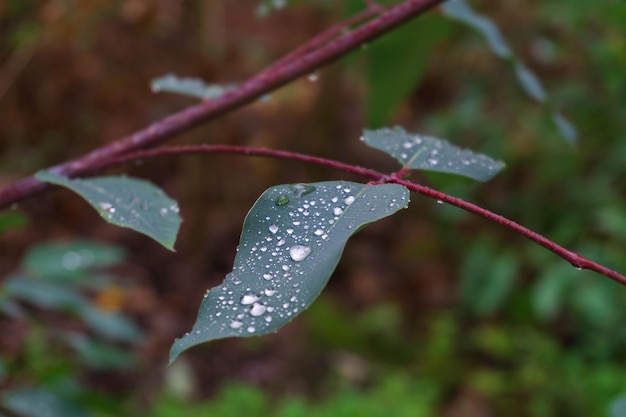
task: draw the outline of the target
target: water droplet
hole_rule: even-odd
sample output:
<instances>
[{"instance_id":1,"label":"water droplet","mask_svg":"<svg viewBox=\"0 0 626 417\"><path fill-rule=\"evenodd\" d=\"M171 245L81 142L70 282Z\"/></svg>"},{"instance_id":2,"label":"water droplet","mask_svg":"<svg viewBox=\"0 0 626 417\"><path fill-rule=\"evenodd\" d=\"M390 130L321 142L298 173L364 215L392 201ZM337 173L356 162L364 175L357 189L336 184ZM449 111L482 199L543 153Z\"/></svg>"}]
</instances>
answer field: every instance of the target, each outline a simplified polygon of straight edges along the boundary
<instances>
[{"instance_id":1,"label":"water droplet","mask_svg":"<svg viewBox=\"0 0 626 417\"><path fill-rule=\"evenodd\" d=\"M102 210L108 211L113 208L113 205L111 203L105 202L99 202L98 204Z\"/></svg>"},{"instance_id":2,"label":"water droplet","mask_svg":"<svg viewBox=\"0 0 626 417\"><path fill-rule=\"evenodd\" d=\"M290 267L288 265L284 265L280 268L282 268L282 270L286 272L290 270Z\"/></svg>"},{"instance_id":3,"label":"water droplet","mask_svg":"<svg viewBox=\"0 0 626 417\"><path fill-rule=\"evenodd\" d=\"M413 145L412 143L407 141L403 143L403 148L406 149L410 149Z\"/></svg>"},{"instance_id":4,"label":"water droplet","mask_svg":"<svg viewBox=\"0 0 626 417\"><path fill-rule=\"evenodd\" d=\"M275 200L275 204L278 206L281 206L286 204L289 203L290 200L288 196L283 194L283 195L278 196Z\"/></svg>"},{"instance_id":5,"label":"water droplet","mask_svg":"<svg viewBox=\"0 0 626 417\"><path fill-rule=\"evenodd\" d=\"M333 210L334 215L337 216L341 215L343 212L343 210L339 207L335 207Z\"/></svg>"},{"instance_id":6,"label":"water droplet","mask_svg":"<svg viewBox=\"0 0 626 417\"><path fill-rule=\"evenodd\" d=\"M267 307L261 304L257 303L255 303L250 310L250 315L254 317L258 317L262 315L266 312L267 308Z\"/></svg>"},{"instance_id":7,"label":"water droplet","mask_svg":"<svg viewBox=\"0 0 626 417\"><path fill-rule=\"evenodd\" d=\"M290 235L294 232L294 230L290 228L286 230L286 232L289 236Z\"/></svg>"},{"instance_id":8,"label":"water droplet","mask_svg":"<svg viewBox=\"0 0 626 417\"><path fill-rule=\"evenodd\" d=\"M352 204L355 200L355 197L353 196L349 196L345 198L344 201L345 204L348 205Z\"/></svg>"},{"instance_id":9,"label":"water droplet","mask_svg":"<svg viewBox=\"0 0 626 417\"><path fill-rule=\"evenodd\" d=\"M264 274L263 277L266 280L270 280L274 277L270 274Z\"/></svg>"},{"instance_id":10,"label":"water droplet","mask_svg":"<svg viewBox=\"0 0 626 417\"><path fill-rule=\"evenodd\" d=\"M310 82L317 82L319 78L319 75L316 73L312 73L307 76L309 77L307 77Z\"/></svg>"},{"instance_id":11,"label":"water droplet","mask_svg":"<svg viewBox=\"0 0 626 417\"><path fill-rule=\"evenodd\" d=\"M229 326L233 329L238 329L242 327L243 324L244 323L238 320L232 320Z\"/></svg>"},{"instance_id":12,"label":"water droplet","mask_svg":"<svg viewBox=\"0 0 626 417\"><path fill-rule=\"evenodd\" d=\"M254 303L258 301L260 298L259 296L253 293L249 293L243 295L240 302L243 305L249 305Z\"/></svg>"},{"instance_id":13,"label":"water droplet","mask_svg":"<svg viewBox=\"0 0 626 417\"><path fill-rule=\"evenodd\" d=\"M202 332L199 330L195 330L195 332L194 333L198 335Z\"/></svg>"},{"instance_id":14,"label":"water droplet","mask_svg":"<svg viewBox=\"0 0 626 417\"><path fill-rule=\"evenodd\" d=\"M295 245L290 248L289 251L291 259L297 262L301 261L305 259L309 256L311 252L311 248L307 246L299 245Z\"/></svg>"},{"instance_id":15,"label":"water droplet","mask_svg":"<svg viewBox=\"0 0 626 417\"><path fill-rule=\"evenodd\" d=\"M168 212L168 209L166 208L161 208L160 211L160 215L163 217L167 216Z\"/></svg>"},{"instance_id":16,"label":"water droplet","mask_svg":"<svg viewBox=\"0 0 626 417\"><path fill-rule=\"evenodd\" d=\"M441 204L445 203L441 200L437 200L437 202L436 200L437 204Z\"/></svg>"},{"instance_id":17,"label":"water droplet","mask_svg":"<svg viewBox=\"0 0 626 417\"><path fill-rule=\"evenodd\" d=\"M277 233L277 232L279 229L277 225L273 224L269 226L269 231L273 234Z\"/></svg>"},{"instance_id":18,"label":"water droplet","mask_svg":"<svg viewBox=\"0 0 626 417\"><path fill-rule=\"evenodd\" d=\"M294 184L290 185L290 187L293 192L296 196L297 197L301 197L305 195L309 194L315 191L316 188L310 184L298 183L299 184Z\"/></svg>"},{"instance_id":19,"label":"water droplet","mask_svg":"<svg viewBox=\"0 0 626 417\"><path fill-rule=\"evenodd\" d=\"M276 290L274 289L266 289L264 292L266 296L273 296L276 292Z\"/></svg>"},{"instance_id":20,"label":"water droplet","mask_svg":"<svg viewBox=\"0 0 626 417\"><path fill-rule=\"evenodd\" d=\"M250 333L254 333L255 331L255 327L251 326L250 325L247 329L248 332Z\"/></svg>"},{"instance_id":21,"label":"water droplet","mask_svg":"<svg viewBox=\"0 0 626 417\"><path fill-rule=\"evenodd\" d=\"M324 231L321 229L316 229L314 232L314 233L316 236L320 236L324 234Z\"/></svg>"}]
</instances>

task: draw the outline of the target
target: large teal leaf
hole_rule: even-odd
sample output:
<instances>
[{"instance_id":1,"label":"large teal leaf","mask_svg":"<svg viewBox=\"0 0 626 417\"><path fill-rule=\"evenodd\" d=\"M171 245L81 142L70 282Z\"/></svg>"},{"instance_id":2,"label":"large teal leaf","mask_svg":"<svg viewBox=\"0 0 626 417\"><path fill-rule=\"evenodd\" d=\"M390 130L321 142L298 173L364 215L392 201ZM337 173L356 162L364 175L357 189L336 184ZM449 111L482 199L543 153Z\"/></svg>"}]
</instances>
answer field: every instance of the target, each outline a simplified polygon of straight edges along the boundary
<instances>
[{"instance_id":1,"label":"large teal leaf","mask_svg":"<svg viewBox=\"0 0 626 417\"><path fill-rule=\"evenodd\" d=\"M243 337L266 334L277 330L309 306L320 293L337 265L348 238L366 224L390 215L408 205L408 189L395 184L366 185L342 181L309 184L279 185L266 190L251 209L246 218L232 272L227 275L223 283L207 292L192 330L174 343L170 355L171 362L183 351L193 346L210 340L228 337Z\"/></svg>"},{"instance_id":2,"label":"large teal leaf","mask_svg":"<svg viewBox=\"0 0 626 417\"><path fill-rule=\"evenodd\" d=\"M497 174L505 165L502 161L497 161L487 156L457 147L444 140L424 135L411 134L399 127L391 129L387 128L375 130L365 130L361 139L369 146L382 151L396 158L405 168L450 173L464 176L481 181L487 181Z\"/></svg>"},{"instance_id":3,"label":"large teal leaf","mask_svg":"<svg viewBox=\"0 0 626 417\"><path fill-rule=\"evenodd\" d=\"M107 222L123 227L129 228L152 238L172 251L180 225L181 220L177 203L166 195L161 189L146 181L127 177L98 177L83 179L72 179L47 171L41 171L36 174L37 179L65 187L75 192L85 199Z\"/></svg>"}]
</instances>

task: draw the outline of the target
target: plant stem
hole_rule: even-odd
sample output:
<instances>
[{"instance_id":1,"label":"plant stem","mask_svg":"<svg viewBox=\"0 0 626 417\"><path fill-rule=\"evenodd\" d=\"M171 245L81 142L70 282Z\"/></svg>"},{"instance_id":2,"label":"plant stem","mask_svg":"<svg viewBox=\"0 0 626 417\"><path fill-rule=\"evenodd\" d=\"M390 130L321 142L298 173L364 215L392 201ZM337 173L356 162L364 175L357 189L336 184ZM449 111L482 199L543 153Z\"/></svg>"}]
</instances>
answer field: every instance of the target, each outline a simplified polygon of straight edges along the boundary
<instances>
[{"instance_id":1,"label":"plant stem","mask_svg":"<svg viewBox=\"0 0 626 417\"><path fill-rule=\"evenodd\" d=\"M428 187L404 180L396 173L389 175L370 169L348 164L342 162L304 154L280 150L229 145L198 145L196 146L188 146L166 147L124 155L110 160L92 168L92 170L99 170L133 161L161 156L202 153L226 153L277 158L315 164L363 176L381 183L394 183L404 186L410 190L434 199L457 207L504 226L512 230L549 250L570 263L576 268L594 271L626 286L626 276L579 255L563 247L543 236L509 219L476 205Z\"/></svg>"},{"instance_id":2,"label":"plant stem","mask_svg":"<svg viewBox=\"0 0 626 417\"><path fill-rule=\"evenodd\" d=\"M102 147L74 160L49 168L53 172L71 177L96 165L100 161L159 144L200 124L223 115L277 89L300 76L310 73L330 63L415 17L438 5L444 0L406 0L350 32L325 44L303 56L267 71L263 71L260 76L254 76L233 90L216 99L197 104L156 122L143 129ZM0 209L43 191L50 187L31 176L15 182L0 190Z\"/></svg>"}]
</instances>

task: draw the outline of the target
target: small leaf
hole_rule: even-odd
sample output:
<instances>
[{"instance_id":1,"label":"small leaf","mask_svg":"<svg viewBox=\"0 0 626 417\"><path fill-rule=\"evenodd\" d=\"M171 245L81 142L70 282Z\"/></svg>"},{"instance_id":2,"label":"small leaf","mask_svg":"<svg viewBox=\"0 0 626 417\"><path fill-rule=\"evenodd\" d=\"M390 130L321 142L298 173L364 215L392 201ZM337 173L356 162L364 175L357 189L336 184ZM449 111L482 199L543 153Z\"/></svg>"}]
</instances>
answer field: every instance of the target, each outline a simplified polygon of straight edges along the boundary
<instances>
[{"instance_id":1,"label":"small leaf","mask_svg":"<svg viewBox=\"0 0 626 417\"><path fill-rule=\"evenodd\" d=\"M513 55L508 45L504 39L496 25L489 19L475 12L465 1L459 0L448 0L441 7L444 14L471 27L483 35L493 53L502 58L509 58Z\"/></svg>"},{"instance_id":2,"label":"small leaf","mask_svg":"<svg viewBox=\"0 0 626 417\"><path fill-rule=\"evenodd\" d=\"M548 99L547 94L542 84L536 75L525 66L525 65L518 61L514 65L515 72L519 83L527 94L538 102L543 103Z\"/></svg>"},{"instance_id":3,"label":"small leaf","mask_svg":"<svg viewBox=\"0 0 626 417\"><path fill-rule=\"evenodd\" d=\"M177 203L166 195L161 189L146 181L127 177L97 177L85 179L72 179L47 171L40 171L35 176L39 180L66 187L83 197L107 222L123 227L129 228L152 238L172 251L181 221Z\"/></svg>"},{"instance_id":4,"label":"small leaf","mask_svg":"<svg viewBox=\"0 0 626 417\"><path fill-rule=\"evenodd\" d=\"M232 272L227 275L223 284L207 292L192 331L175 341L170 353L171 362L183 351L195 345L211 340L229 337L245 337L270 333L280 328L309 306L318 296L336 267L348 238L363 226L392 214L408 204L408 189L395 184L366 185L342 181L308 184L280 185L266 190L251 209L246 218Z\"/></svg>"},{"instance_id":5,"label":"small leaf","mask_svg":"<svg viewBox=\"0 0 626 417\"><path fill-rule=\"evenodd\" d=\"M161 92L169 92L204 99L214 99L219 97L234 88L234 85L228 85L206 84L203 80L196 78L189 78L181 77L171 74L166 75L152 80L151 85L151 90L156 93Z\"/></svg>"},{"instance_id":6,"label":"small leaf","mask_svg":"<svg viewBox=\"0 0 626 417\"><path fill-rule=\"evenodd\" d=\"M548 95L539 79L508 46L497 26L488 18L474 11L465 0L447 0L441 7L445 15L468 26L481 34L487 42L489 48L494 54L508 62L511 66L522 89L532 98L543 105L547 110L554 111ZM567 142L574 143L577 139L577 132L573 125L563 116L557 112L553 112L553 117L560 134Z\"/></svg>"},{"instance_id":7,"label":"small leaf","mask_svg":"<svg viewBox=\"0 0 626 417\"><path fill-rule=\"evenodd\" d=\"M24 417L87 417L92 415L77 404L52 392L49 390L36 388L34 389L18 389L9 391L3 396L2 400L3 405L9 410L17 415Z\"/></svg>"},{"instance_id":8,"label":"small leaf","mask_svg":"<svg viewBox=\"0 0 626 417\"><path fill-rule=\"evenodd\" d=\"M24 268L33 275L45 278L66 278L70 275L83 273L89 269L114 265L122 261L124 256L123 250L118 247L103 244L93 241L76 240L71 242L50 244L41 244L33 246L27 253L23 262Z\"/></svg>"},{"instance_id":9,"label":"small leaf","mask_svg":"<svg viewBox=\"0 0 626 417\"><path fill-rule=\"evenodd\" d=\"M575 126L559 112L555 111L552 116L555 124L561 135L564 139L570 143L576 143L578 138L578 132Z\"/></svg>"},{"instance_id":10,"label":"small leaf","mask_svg":"<svg viewBox=\"0 0 626 417\"><path fill-rule=\"evenodd\" d=\"M392 129L387 128L375 130L365 130L361 139L369 146L382 151L396 158L406 168L449 173L465 176L480 181L486 181L492 178L506 165L482 154L478 154L471 151L457 147L444 140L435 138L430 136L410 134L400 127L396 127Z\"/></svg>"}]
</instances>

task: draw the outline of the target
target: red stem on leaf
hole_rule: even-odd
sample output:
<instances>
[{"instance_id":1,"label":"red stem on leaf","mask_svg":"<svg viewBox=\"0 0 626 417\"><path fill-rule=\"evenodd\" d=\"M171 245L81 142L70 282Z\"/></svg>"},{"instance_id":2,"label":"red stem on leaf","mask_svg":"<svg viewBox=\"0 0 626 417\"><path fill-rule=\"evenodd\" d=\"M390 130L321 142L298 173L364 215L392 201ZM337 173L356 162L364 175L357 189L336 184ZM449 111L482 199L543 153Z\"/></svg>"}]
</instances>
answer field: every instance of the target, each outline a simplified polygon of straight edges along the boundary
<instances>
[{"instance_id":1,"label":"red stem on leaf","mask_svg":"<svg viewBox=\"0 0 626 417\"><path fill-rule=\"evenodd\" d=\"M389 175L373 170L319 157L286 151L263 148L255 148L243 146L225 145L198 145L196 146L188 146L166 147L133 153L109 160L94 168L99 170L133 161L161 156L200 153L226 153L277 158L315 164L367 177L379 183L394 183L404 186L410 190L434 199L457 207L504 226L512 230L549 250L570 263L576 268L594 271L626 286L626 276L579 255L563 247L541 235L509 219L476 205L425 186L413 183L402 179L398 173L407 171L403 169L397 173Z\"/></svg>"}]
</instances>

